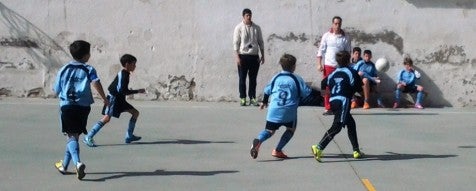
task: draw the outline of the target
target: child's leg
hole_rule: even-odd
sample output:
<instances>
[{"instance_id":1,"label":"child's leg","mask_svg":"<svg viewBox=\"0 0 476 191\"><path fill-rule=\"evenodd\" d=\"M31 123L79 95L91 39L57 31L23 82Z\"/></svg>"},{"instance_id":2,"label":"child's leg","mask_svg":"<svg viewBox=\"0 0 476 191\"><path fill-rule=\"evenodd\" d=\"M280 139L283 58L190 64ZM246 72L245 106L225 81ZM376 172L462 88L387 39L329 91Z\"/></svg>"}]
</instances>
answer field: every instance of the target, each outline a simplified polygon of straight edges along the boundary
<instances>
[{"instance_id":1,"label":"child's leg","mask_svg":"<svg viewBox=\"0 0 476 191\"><path fill-rule=\"evenodd\" d=\"M278 151L282 151L283 147L288 143L293 136L296 128L295 127L289 128L288 126L286 130L283 134L275 150Z\"/></svg>"},{"instance_id":2,"label":"child's leg","mask_svg":"<svg viewBox=\"0 0 476 191\"><path fill-rule=\"evenodd\" d=\"M100 129L110 121L110 116L106 115L103 118L95 124L86 136L90 138L93 138L95 135L96 134L100 131Z\"/></svg>"},{"instance_id":3,"label":"child's leg","mask_svg":"<svg viewBox=\"0 0 476 191\"><path fill-rule=\"evenodd\" d=\"M139 111L137 109L133 108L129 110L126 111L128 112L132 114L132 115L129 121L128 128L126 134L126 139L129 138L133 137L133 133L135 128L135 125L139 115Z\"/></svg>"},{"instance_id":4,"label":"child's leg","mask_svg":"<svg viewBox=\"0 0 476 191\"><path fill-rule=\"evenodd\" d=\"M357 136L356 127L355 121L353 117L349 113L347 120L347 124L348 136L350 141L353 148L353 151L357 151L360 152Z\"/></svg>"},{"instance_id":5,"label":"child's leg","mask_svg":"<svg viewBox=\"0 0 476 191\"><path fill-rule=\"evenodd\" d=\"M265 129L263 130L259 133L258 138L260 142L261 143L265 141L271 137L274 133L276 131L272 131L270 130Z\"/></svg>"},{"instance_id":6,"label":"child's leg","mask_svg":"<svg viewBox=\"0 0 476 191\"><path fill-rule=\"evenodd\" d=\"M80 162L80 153L79 146L78 142L79 134L68 134L67 137L68 135L67 149L69 152L73 161L74 165L77 165L78 162ZM66 159L66 156L65 157Z\"/></svg>"},{"instance_id":7,"label":"child's leg","mask_svg":"<svg viewBox=\"0 0 476 191\"><path fill-rule=\"evenodd\" d=\"M68 167L72 157L70 152L69 149L68 145L66 145L65 153L62 166L63 166L64 170L67 170Z\"/></svg>"},{"instance_id":8,"label":"child's leg","mask_svg":"<svg viewBox=\"0 0 476 191\"><path fill-rule=\"evenodd\" d=\"M418 91L417 95L416 104L421 104L423 100L424 94L423 87L418 85L417 86L417 91Z\"/></svg>"},{"instance_id":9,"label":"child's leg","mask_svg":"<svg viewBox=\"0 0 476 191\"><path fill-rule=\"evenodd\" d=\"M345 126L343 119L340 118L345 114L342 108L343 105L341 101L336 100L331 102L331 107L334 113L334 119L333 123L331 127L325 134L319 143L317 147L321 150L324 150L330 142L331 141L333 140L334 136L340 132L343 126L344 124ZM350 105L347 104L349 108L349 112L350 110Z\"/></svg>"}]
</instances>

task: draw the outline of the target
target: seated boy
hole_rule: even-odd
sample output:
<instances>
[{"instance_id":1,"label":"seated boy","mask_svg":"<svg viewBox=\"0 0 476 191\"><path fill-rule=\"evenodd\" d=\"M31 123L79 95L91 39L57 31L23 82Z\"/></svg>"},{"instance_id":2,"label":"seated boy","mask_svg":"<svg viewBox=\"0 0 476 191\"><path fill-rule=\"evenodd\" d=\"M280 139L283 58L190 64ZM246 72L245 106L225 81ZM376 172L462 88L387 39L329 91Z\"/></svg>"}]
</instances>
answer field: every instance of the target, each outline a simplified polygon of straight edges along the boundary
<instances>
[{"instance_id":1,"label":"seated boy","mask_svg":"<svg viewBox=\"0 0 476 191\"><path fill-rule=\"evenodd\" d=\"M375 92L378 98L377 97L377 102L378 106L383 108L384 106L381 98L378 91L379 85L381 81L379 77L377 75L377 71L375 65L371 60L372 56L372 52L369 50L364 50L363 60L359 61L354 67L355 71L356 69L358 73L361 76L363 84L363 88L364 102L363 109L369 109L370 107L369 100L371 91ZM358 104L356 100L352 100L351 108L355 108L359 105Z\"/></svg>"},{"instance_id":2,"label":"seated boy","mask_svg":"<svg viewBox=\"0 0 476 191\"><path fill-rule=\"evenodd\" d=\"M423 88L423 86L416 84L416 80L419 79L420 75L417 71L413 69L413 62L411 58L407 57L405 57L403 62L404 68L399 72L397 81L397 85L395 93L395 102L393 106L393 108L397 108L399 107L400 97L401 92L408 93L417 93L417 97L416 100L415 105L414 107L418 109L423 109L423 106L421 104L423 100L424 93Z\"/></svg>"}]
</instances>

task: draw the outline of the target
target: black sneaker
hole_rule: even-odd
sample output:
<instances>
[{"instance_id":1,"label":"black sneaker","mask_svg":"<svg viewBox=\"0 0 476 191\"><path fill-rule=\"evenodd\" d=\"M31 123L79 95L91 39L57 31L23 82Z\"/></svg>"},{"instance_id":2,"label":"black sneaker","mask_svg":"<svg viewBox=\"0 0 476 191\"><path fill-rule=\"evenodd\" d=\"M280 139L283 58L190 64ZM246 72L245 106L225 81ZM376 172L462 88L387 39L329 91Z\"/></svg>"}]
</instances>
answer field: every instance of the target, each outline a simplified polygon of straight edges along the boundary
<instances>
[{"instance_id":1,"label":"black sneaker","mask_svg":"<svg viewBox=\"0 0 476 191\"><path fill-rule=\"evenodd\" d=\"M327 116L328 115L334 115L334 113L330 110L325 110L327 111L323 112L323 115Z\"/></svg>"},{"instance_id":2,"label":"black sneaker","mask_svg":"<svg viewBox=\"0 0 476 191\"><path fill-rule=\"evenodd\" d=\"M250 152L251 157L254 159L256 159L258 155L259 149L261 143L260 143L259 139L254 139L252 145Z\"/></svg>"}]
</instances>

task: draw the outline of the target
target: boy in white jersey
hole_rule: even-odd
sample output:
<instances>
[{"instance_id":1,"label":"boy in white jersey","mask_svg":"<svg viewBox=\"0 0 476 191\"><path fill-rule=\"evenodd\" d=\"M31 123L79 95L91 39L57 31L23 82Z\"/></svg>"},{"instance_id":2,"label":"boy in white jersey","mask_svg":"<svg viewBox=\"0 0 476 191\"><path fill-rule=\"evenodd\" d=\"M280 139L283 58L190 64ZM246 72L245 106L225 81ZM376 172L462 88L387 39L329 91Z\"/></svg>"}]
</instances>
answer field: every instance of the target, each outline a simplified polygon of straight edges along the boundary
<instances>
[{"instance_id":1,"label":"boy in white jersey","mask_svg":"<svg viewBox=\"0 0 476 191\"><path fill-rule=\"evenodd\" d=\"M271 81L264 89L264 96L262 104L260 106L260 110L268 106L268 99L269 101L269 106L266 121L267 119L265 129L260 132L257 138L253 140L250 152L251 156L253 159L257 158L260 145L274 134L277 129L282 126L286 126L286 130L283 134L277 146L272 152L272 156L279 158L287 158L287 155L283 153L282 149L287 144L294 134L297 122L297 110L300 100L301 99L306 97L313 93L311 88L305 84L304 80L299 76L293 73L296 67L296 58L289 54L284 54L280 59L279 63L282 67L283 71L273 77Z\"/></svg>"}]
</instances>

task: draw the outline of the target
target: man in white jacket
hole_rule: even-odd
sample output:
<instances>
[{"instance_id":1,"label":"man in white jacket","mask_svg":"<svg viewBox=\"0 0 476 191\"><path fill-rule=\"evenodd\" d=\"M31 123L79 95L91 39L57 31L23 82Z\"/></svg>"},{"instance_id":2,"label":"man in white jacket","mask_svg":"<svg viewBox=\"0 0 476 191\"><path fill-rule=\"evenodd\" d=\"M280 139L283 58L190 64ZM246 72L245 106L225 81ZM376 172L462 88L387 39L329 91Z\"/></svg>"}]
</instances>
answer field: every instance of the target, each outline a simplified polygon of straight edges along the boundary
<instances>
[{"instance_id":1,"label":"man in white jacket","mask_svg":"<svg viewBox=\"0 0 476 191\"><path fill-rule=\"evenodd\" d=\"M236 63L238 68L239 80L240 106L245 106L247 94L246 93L246 79L249 75L249 81L248 96L250 99L249 105L259 106L259 105L256 99L256 81L260 64L263 64L265 60L264 57L264 43L262 34L260 26L251 21L252 15L251 10L246 8L242 12L243 20L234 28L233 43ZM258 55L261 54L261 57Z\"/></svg>"}]
</instances>

